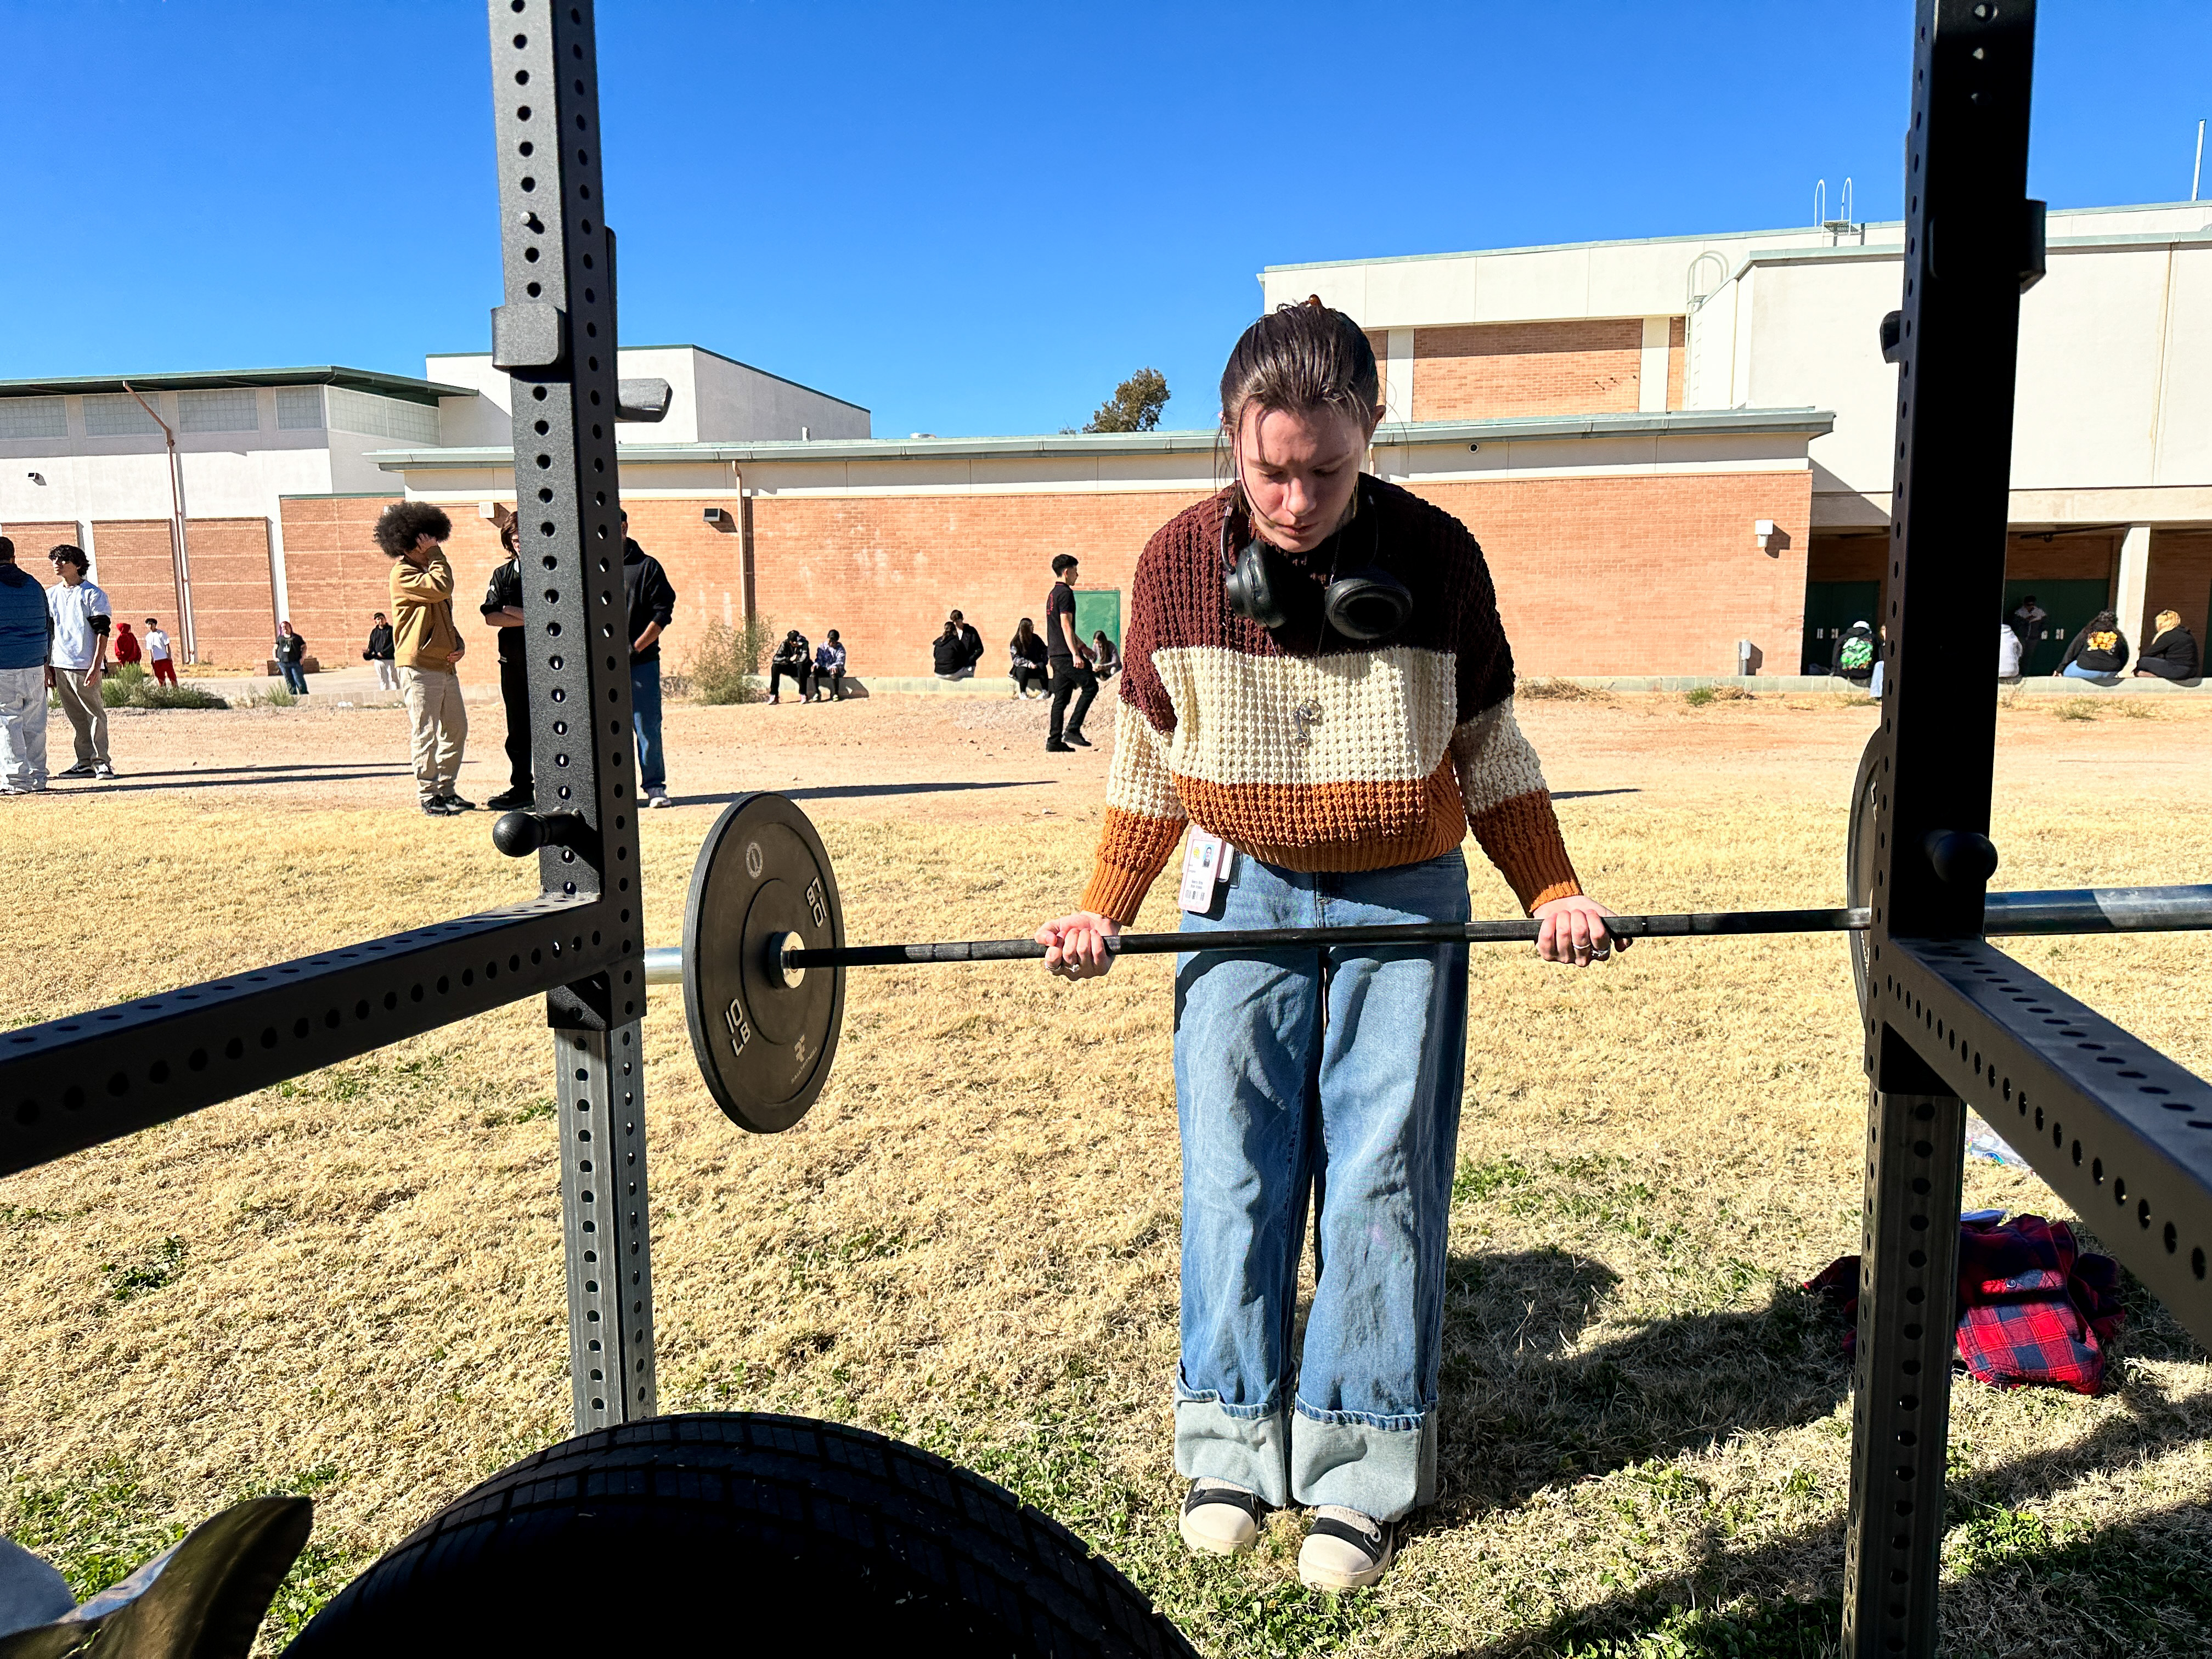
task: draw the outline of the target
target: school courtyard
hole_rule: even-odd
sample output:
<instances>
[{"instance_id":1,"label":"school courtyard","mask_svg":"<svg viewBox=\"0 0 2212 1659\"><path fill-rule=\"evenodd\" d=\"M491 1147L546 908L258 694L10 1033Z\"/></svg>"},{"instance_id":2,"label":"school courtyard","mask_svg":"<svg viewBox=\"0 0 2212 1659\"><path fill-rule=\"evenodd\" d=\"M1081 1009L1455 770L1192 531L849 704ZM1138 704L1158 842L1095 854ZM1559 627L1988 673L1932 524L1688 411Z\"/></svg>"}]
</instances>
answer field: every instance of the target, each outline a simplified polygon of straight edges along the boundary
<instances>
[{"instance_id":1,"label":"school courtyard","mask_svg":"<svg viewBox=\"0 0 2212 1659\"><path fill-rule=\"evenodd\" d=\"M1140 958L1078 988L1023 963L854 971L834 1079L798 1129L770 1139L738 1133L702 1090L674 990L655 992L646 1022L660 1408L787 1410L866 1425L942 1452L1009 1486L1112 1558L1210 1655L1821 1655L1835 1650L1850 1419L1841 1323L1797 1287L1857 1240L1864 1090L1844 942L1832 935L1643 944L1601 972L1546 969L1517 948L1477 947L1446 1340L1442 1497L1380 1588L1332 1602L1298 1586L1295 1516L1238 1561L1192 1559L1176 1540L1168 1391L1176 1351L1178 1188L1168 962ZM0 1285L15 1358L0 1409L0 1529L61 1562L81 1594L119 1575L229 1500L262 1490L313 1492L318 1527L264 1634L271 1648L364 1564L475 1480L571 1432L557 1171L543 1013L524 1003L0 1182L0 1221L18 1267ZM295 957L532 893L536 868L492 850L489 813L427 822L415 811L402 711L301 706L118 715L115 781L0 803L0 877L15 895L13 1026ZM1021 934L1070 904L1086 867L1110 751L1046 757L1035 704L888 695L838 706L670 707L671 810L641 822L647 944L676 943L693 854L720 807L744 790L787 791L823 830L855 941ZM2102 1396L1956 1385L1944 1650L1962 1655L2200 1655L2212 1649L2212 1364L2161 1310L2133 1291L2121 1358ZM1537 683L1521 704L1588 888L1616 908L1660 911L1841 903L1846 793L1875 710L1855 696L1571 695ZM1998 715L1997 888L2197 881L2208 866L2212 701L2019 696ZM2193 935L2021 942L2021 959L2201 1072L2212 1065L2212 1005ZM2034 1175L1970 1162L1966 1204L2064 1215ZM498 704L478 704L461 793L481 801L504 783ZM1505 885L1477 859L1475 914L1511 914ZM1173 925L1164 881L1141 925Z\"/></svg>"}]
</instances>

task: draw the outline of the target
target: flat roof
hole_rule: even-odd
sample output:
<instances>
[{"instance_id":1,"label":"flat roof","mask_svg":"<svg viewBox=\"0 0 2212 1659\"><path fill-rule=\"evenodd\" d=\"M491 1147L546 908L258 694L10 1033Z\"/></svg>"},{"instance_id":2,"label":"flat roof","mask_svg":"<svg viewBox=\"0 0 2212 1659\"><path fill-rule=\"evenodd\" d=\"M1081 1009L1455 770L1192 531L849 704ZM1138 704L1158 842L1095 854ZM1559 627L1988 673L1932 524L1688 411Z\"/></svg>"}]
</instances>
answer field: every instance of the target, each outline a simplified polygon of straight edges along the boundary
<instances>
[{"instance_id":1,"label":"flat roof","mask_svg":"<svg viewBox=\"0 0 2212 1659\"><path fill-rule=\"evenodd\" d=\"M872 413L871 409L818 389L691 342L652 344L618 343L617 353L624 351L682 350L696 351L757 374L865 413ZM427 353L426 361L447 358L489 356L488 349L471 352Z\"/></svg>"},{"instance_id":2,"label":"flat roof","mask_svg":"<svg viewBox=\"0 0 2212 1659\"><path fill-rule=\"evenodd\" d=\"M1261 275L1308 270L1324 270L1376 264L1566 252L1615 247L1720 241L1822 234L1823 226L1796 225L1773 228L1726 231L1469 249L1439 252L1344 258L1262 266ZM2212 217L2212 200L2049 209L2047 220L2081 215L2201 209ZM1865 230L1894 228L1902 233L1903 220L1854 222Z\"/></svg>"},{"instance_id":3,"label":"flat roof","mask_svg":"<svg viewBox=\"0 0 2212 1659\"><path fill-rule=\"evenodd\" d=\"M326 385L434 406L441 397L477 396L474 389L414 378L335 365L99 376L76 376L0 380L0 397L123 392L133 386L141 391L237 389L299 385Z\"/></svg>"},{"instance_id":4,"label":"flat roof","mask_svg":"<svg viewBox=\"0 0 2212 1659\"><path fill-rule=\"evenodd\" d=\"M624 463L754 462L833 463L851 461L1034 459L1212 453L1217 434L1208 429L1130 434L1077 434L896 440L781 440L734 443L624 443L617 452ZM1469 442L1762 433L1801 433L1811 438L1833 429L1833 411L1808 408L1705 410L1385 423L1376 431L1376 447L1390 447ZM512 465L513 451L504 446L374 451L369 456L383 471L468 470Z\"/></svg>"}]
</instances>

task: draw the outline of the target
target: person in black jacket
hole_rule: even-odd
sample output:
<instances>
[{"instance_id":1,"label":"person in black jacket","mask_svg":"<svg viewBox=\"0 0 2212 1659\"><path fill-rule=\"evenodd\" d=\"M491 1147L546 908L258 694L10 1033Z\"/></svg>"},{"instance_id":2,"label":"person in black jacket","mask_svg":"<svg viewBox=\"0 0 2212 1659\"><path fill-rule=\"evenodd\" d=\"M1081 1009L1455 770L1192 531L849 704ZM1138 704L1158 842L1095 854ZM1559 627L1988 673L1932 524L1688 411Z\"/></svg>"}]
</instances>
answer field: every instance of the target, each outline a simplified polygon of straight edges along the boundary
<instances>
[{"instance_id":1,"label":"person in black jacket","mask_svg":"<svg viewBox=\"0 0 2212 1659\"><path fill-rule=\"evenodd\" d=\"M2136 677L2152 677L2174 681L2192 681L2199 678L2200 648L2177 611L2166 609L2155 617L2154 638L2136 659Z\"/></svg>"},{"instance_id":2,"label":"person in black jacket","mask_svg":"<svg viewBox=\"0 0 2212 1659\"><path fill-rule=\"evenodd\" d=\"M509 788L490 798L485 805L493 811L530 810L535 805L528 692L524 653L526 643L524 600L514 522L509 518L501 524L500 538L509 556L492 570L481 611L486 623L496 629L500 687L506 720L505 750L510 763Z\"/></svg>"},{"instance_id":3,"label":"person in black jacket","mask_svg":"<svg viewBox=\"0 0 2212 1659\"><path fill-rule=\"evenodd\" d=\"M951 613L939 635L932 643L933 672L940 680L957 680L972 678L974 672L974 659L970 655L960 611L955 611Z\"/></svg>"},{"instance_id":4,"label":"person in black jacket","mask_svg":"<svg viewBox=\"0 0 2212 1659\"><path fill-rule=\"evenodd\" d=\"M665 766L662 742L662 702L659 638L672 621L677 595L662 566L629 536L627 511L621 514L623 531L623 575L631 644L630 669L634 726L639 752L640 785L650 809L672 805L665 785Z\"/></svg>"},{"instance_id":5,"label":"person in black jacket","mask_svg":"<svg viewBox=\"0 0 2212 1659\"><path fill-rule=\"evenodd\" d=\"M1048 689L1048 648L1043 637L1036 632L1031 618L1022 617L1009 645L1011 672L1016 695L1039 698L1047 695Z\"/></svg>"},{"instance_id":6,"label":"person in black jacket","mask_svg":"<svg viewBox=\"0 0 2212 1659\"><path fill-rule=\"evenodd\" d=\"M802 703L811 696L812 684L812 660L810 643L798 629L791 629L771 659L769 701L773 704L781 702L780 688L782 679L789 678L796 681Z\"/></svg>"},{"instance_id":7,"label":"person in black jacket","mask_svg":"<svg viewBox=\"0 0 2212 1659\"><path fill-rule=\"evenodd\" d=\"M400 688L395 661L393 631L383 612L374 613L373 624L362 657L376 665L379 690L398 691Z\"/></svg>"},{"instance_id":8,"label":"person in black jacket","mask_svg":"<svg viewBox=\"0 0 2212 1659\"><path fill-rule=\"evenodd\" d=\"M2118 630L2116 615L2109 610L2100 611L2071 641L2059 668L2053 676L2109 683L2127 667L2131 649L2124 635Z\"/></svg>"},{"instance_id":9,"label":"person in black jacket","mask_svg":"<svg viewBox=\"0 0 2212 1659\"><path fill-rule=\"evenodd\" d=\"M968 665L972 672L980 663L986 652L981 635L973 624L967 623L960 611L955 610L950 613L950 620L959 627L961 636L966 648Z\"/></svg>"},{"instance_id":10,"label":"person in black jacket","mask_svg":"<svg viewBox=\"0 0 2212 1659\"><path fill-rule=\"evenodd\" d=\"M1855 622L1837 638L1832 658L1831 673L1863 687L1869 684L1881 649L1870 625L1863 619Z\"/></svg>"},{"instance_id":11,"label":"person in black jacket","mask_svg":"<svg viewBox=\"0 0 2212 1659\"><path fill-rule=\"evenodd\" d=\"M288 690L296 695L307 695L309 690L304 672L305 639L294 630L289 620L281 620L274 642L273 655Z\"/></svg>"}]
</instances>

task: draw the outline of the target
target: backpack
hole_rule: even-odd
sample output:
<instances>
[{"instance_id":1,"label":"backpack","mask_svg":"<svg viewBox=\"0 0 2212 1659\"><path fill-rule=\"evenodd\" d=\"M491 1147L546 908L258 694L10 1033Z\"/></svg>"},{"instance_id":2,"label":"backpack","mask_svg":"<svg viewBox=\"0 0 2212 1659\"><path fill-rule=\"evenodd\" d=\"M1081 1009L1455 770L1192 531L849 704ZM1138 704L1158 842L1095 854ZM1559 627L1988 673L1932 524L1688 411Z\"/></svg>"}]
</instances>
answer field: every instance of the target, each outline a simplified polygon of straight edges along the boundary
<instances>
[{"instance_id":1,"label":"backpack","mask_svg":"<svg viewBox=\"0 0 2212 1659\"><path fill-rule=\"evenodd\" d=\"M1873 664L1874 650L1872 639L1863 636L1847 637L1842 643L1838 656L1838 667L1845 672L1855 672L1869 669Z\"/></svg>"}]
</instances>

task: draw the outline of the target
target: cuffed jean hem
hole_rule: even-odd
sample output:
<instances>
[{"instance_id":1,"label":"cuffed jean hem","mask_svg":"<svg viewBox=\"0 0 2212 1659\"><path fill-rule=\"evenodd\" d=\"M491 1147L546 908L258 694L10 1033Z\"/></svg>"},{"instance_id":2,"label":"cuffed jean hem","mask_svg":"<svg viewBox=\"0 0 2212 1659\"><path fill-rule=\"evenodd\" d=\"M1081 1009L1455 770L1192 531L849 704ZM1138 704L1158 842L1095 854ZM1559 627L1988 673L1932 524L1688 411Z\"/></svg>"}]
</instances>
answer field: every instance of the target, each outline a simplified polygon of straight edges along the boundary
<instances>
[{"instance_id":1,"label":"cuffed jean hem","mask_svg":"<svg viewBox=\"0 0 2212 1659\"><path fill-rule=\"evenodd\" d=\"M1176 1403L1176 1468L1186 1480L1222 1480L1252 1491L1271 1507L1340 1505L1389 1522L1436 1501L1437 1412L1390 1419L1418 1426L1382 1427L1356 1413L1313 1412L1300 1401L1287 1416L1279 1409L1232 1407L1211 1401L1180 1399Z\"/></svg>"}]
</instances>

